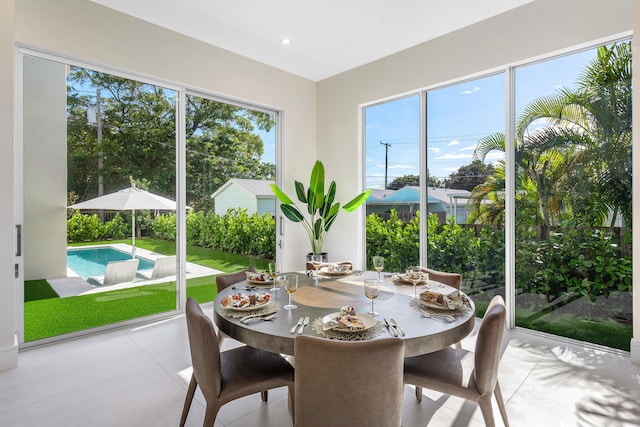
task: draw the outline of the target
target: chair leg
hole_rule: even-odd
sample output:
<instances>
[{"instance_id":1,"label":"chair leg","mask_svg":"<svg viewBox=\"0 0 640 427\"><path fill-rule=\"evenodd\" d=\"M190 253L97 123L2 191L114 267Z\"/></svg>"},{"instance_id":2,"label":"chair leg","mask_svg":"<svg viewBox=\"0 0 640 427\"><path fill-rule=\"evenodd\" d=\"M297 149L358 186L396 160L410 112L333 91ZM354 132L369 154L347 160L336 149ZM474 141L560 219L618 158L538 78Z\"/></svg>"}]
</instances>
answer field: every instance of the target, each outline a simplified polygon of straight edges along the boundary
<instances>
[{"instance_id":1,"label":"chair leg","mask_svg":"<svg viewBox=\"0 0 640 427\"><path fill-rule=\"evenodd\" d=\"M506 409L501 391L498 380L495 387L494 392L494 393L504 424L507 427L509 426Z\"/></svg>"},{"instance_id":2,"label":"chair leg","mask_svg":"<svg viewBox=\"0 0 640 427\"><path fill-rule=\"evenodd\" d=\"M213 427L218 413L220 408L220 404L216 402L211 404L207 402L204 422L203 423L203 427Z\"/></svg>"},{"instance_id":3,"label":"chair leg","mask_svg":"<svg viewBox=\"0 0 640 427\"><path fill-rule=\"evenodd\" d=\"M422 401L422 396L423 398L422 391L422 387L418 386L415 386L415 395L418 402L421 403Z\"/></svg>"},{"instance_id":4,"label":"chair leg","mask_svg":"<svg viewBox=\"0 0 640 427\"><path fill-rule=\"evenodd\" d=\"M197 384L196 377L192 375L187 391L184 405L180 423L180 427L184 427L191 404L196 390Z\"/></svg>"},{"instance_id":5,"label":"chair leg","mask_svg":"<svg viewBox=\"0 0 640 427\"><path fill-rule=\"evenodd\" d=\"M268 390L266 390L261 392L261 397L262 401L266 403L268 400Z\"/></svg>"},{"instance_id":6,"label":"chair leg","mask_svg":"<svg viewBox=\"0 0 640 427\"><path fill-rule=\"evenodd\" d=\"M480 407L486 427L495 427L495 421L493 416L493 412L491 402L491 394L489 394L478 400L478 404Z\"/></svg>"},{"instance_id":7,"label":"chair leg","mask_svg":"<svg viewBox=\"0 0 640 427\"><path fill-rule=\"evenodd\" d=\"M295 395L294 393L295 391L293 386L289 386L288 389L288 404L289 410L293 421L295 426Z\"/></svg>"}]
</instances>

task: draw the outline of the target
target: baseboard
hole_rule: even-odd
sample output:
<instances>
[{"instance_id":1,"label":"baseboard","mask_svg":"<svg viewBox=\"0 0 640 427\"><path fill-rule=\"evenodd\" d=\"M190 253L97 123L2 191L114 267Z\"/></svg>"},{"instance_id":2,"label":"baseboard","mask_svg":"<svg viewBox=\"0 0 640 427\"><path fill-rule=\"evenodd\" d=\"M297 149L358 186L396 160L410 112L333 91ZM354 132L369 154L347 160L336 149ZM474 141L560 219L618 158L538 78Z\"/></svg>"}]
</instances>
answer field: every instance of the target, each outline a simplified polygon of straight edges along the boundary
<instances>
[{"instance_id":1,"label":"baseboard","mask_svg":"<svg viewBox=\"0 0 640 427\"><path fill-rule=\"evenodd\" d=\"M14 368L18 366L18 352L19 348L17 335L14 335L14 345L0 348L0 371L6 370Z\"/></svg>"},{"instance_id":2,"label":"baseboard","mask_svg":"<svg viewBox=\"0 0 640 427\"><path fill-rule=\"evenodd\" d=\"M631 361L632 363L640 365L640 341L635 339L631 339L630 346L630 355Z\"/></svg>"}]
</instances>

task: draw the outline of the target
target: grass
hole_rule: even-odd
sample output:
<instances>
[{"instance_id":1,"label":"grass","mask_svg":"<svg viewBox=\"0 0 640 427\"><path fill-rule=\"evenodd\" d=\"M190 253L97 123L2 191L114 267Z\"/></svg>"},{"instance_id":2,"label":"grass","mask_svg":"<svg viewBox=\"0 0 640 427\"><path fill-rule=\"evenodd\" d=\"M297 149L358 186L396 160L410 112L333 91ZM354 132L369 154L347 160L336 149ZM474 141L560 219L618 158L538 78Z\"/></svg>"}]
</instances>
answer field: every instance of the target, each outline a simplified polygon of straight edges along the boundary
<instances>
[{"instance_id":1,"label":"grass","mask_svg":"<svg viewBox=\"0 0 640 427\"><path fill-rule=\"evenodd\" d=\"M175 281L154 285L148 285L87 295L60 298L45 280L25 281L25 303L24 307L25 341L28 342L87 329L174 310L177 306ZM196 247L187 247L187 261L225 272L233 272L252 266L262 270L268 265L268 260L259 259ZM201 303L212 301L216 294L215 275L187 280L187 296L192 297ZM175 255L175 243L152 239L142 238L136 240L136 245L141 248L167 255ZM129 239L120 241L93 242L91 244L130 243Z\"/></svg>"}]
</instances>

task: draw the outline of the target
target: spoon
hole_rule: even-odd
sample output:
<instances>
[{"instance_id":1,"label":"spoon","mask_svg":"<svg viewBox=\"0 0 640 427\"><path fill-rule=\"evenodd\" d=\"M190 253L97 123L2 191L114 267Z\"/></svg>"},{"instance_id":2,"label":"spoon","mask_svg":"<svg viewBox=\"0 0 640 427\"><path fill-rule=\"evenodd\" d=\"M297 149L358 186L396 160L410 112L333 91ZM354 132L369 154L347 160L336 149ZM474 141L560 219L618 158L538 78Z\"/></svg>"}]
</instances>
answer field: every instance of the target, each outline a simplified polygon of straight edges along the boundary
<instances>
[{"instance_id":1,"label":"spoon","mask_svg":"<svg viewBox=\"0 0 640 427\"><path fill-rule=\"evenodd\" d=\"M393 318L389 318L389 323L399 331L402 336L404 336L406 335L405 331L401 328Z\"/></svg>"}]
</instances>

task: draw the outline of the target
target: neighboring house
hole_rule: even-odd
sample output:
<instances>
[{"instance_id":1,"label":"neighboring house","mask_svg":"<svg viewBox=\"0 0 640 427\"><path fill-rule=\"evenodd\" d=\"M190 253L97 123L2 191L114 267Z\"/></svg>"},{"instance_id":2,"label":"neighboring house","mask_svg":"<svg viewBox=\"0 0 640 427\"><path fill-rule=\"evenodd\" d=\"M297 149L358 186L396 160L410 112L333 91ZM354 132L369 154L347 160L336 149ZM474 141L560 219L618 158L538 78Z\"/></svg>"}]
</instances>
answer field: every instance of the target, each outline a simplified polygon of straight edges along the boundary
<instances>
[{"instance_id":1,"label":"neighboring house","mask_svg":"<svg viewBox=\"0 0 640 427\"><path fill-rule=\"evenodd\" d=\"M369 197L366 202L366 211L368 215L372 213L382 214L394 209L398 212L416 212L420 207L420 188L417 186L406 186L396 190L389 190L373 189ZM466 204L470 195L470 191L464 190L437 188L428 188L427 193L427 212L432 213L443 212L446 217L455 215L458 223L465 223L467 216L467 209Z\"/></svg>"},{"instance_id":2,"label":"neighboring house","mask_svg":"<svg viewBox=\"0 0 640 427\"><path fill-rule=\"evenodd\" d=\"M275 216L275 196L271 189L270 185L275 182L271 180L241 179L235 178L231 178L210 196L214 199L214 212L218 215L225 215L229 209L245 209L249 215L256 213L259 215L267 214Z\"/></svg>"}]
</instances>

